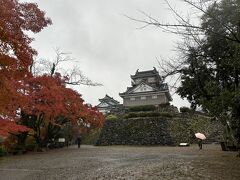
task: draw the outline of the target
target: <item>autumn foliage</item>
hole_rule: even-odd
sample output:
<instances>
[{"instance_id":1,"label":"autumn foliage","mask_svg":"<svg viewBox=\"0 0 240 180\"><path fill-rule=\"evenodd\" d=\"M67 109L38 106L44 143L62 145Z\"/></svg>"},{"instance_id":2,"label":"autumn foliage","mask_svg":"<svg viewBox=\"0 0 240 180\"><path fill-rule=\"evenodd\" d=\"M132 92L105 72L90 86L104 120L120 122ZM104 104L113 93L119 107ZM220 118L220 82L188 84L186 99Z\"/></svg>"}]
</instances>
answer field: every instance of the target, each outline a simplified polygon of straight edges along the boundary
<instances>
[{"instance_id":1,"label":"autumn foliage","mask_svg":"<svg viewBox=\"0 0 240 180\"><path fill-rule=\"evenodd\" d=\"M36 77L29 78L25 83L26 83L23 90L21 91L25 93L26 102L21 107L22 112L31 115L39 116L44 113L45 120L53 124L57 124L57 120L59 116L63 116L69 120L73 124L77 124L79 119L83 119L85 123L89 123L94 127L101 127L103 122L102 121L102 114L98 112L95 107L91 107L85 104L79 93L70 88L67 88L65 84L65 78L58 73L56 73L52 76L48 75L44 75ZM101 121L97 120L101 119Z\"/></svg>"},{"instance_id":2,"label":"autumn foliage","mask_svg":"<svg viewBox=\"0 0 240 180\"><path fill-rule=\"evenodd\" d=\"M0 0L0 68L0 116L1 114L0 127L1 127L0 134L4 135L8 129L8 131L12 132L16 131L17 132L21 131L22 126L14 125L13 126L13 122L8 122L7 119L15 117L16 110L22 101L21 97L17 91L19 82L30 75L29 68L32 62L33 56L37 54L35 50L31 48L30 44L33 39L27 36L24 32L29 31L36 33L46 26L51 23L50 19L44 17L44 12L39 10L36 4L28 3L20 3L16 0Z\"/></svg>"},{"instance_id":3,"label":"autumn foliage","mask_svg":"<svg viewBox=\"0 0 240 180\"><path fill-rule=\"evenodd\" d=\"M5 136L6 136L10 133L14 133L18 132L18 133L30 131L30 129L25 126L19 125L18 125L13 121L6 120L2 119L0 119L1 122L0 127L0 135Z\"/></svg>"},{"instance_id":4,"label":"autumn foliage","mask_svg":"<svg viewBox=\"0 0 240 180\"><path fill-rule=\"evenodd\" d=\"M75 126L79 125L83 128L97 128L102 126L104 120L102 114L98 112L96 108L86 105L78 92L66 87L66 78L61 76L58 72L50 75L46 74L39 76L33 76L30 70L33 62L33 57L38 53L29 44L34 40L25 33L28 31L35 33L39 32L46 26L51 24L51 20L45 16L45 13L38 8L37 4L31 3L21 3L17 0L0 0L0 86L0 136L6 136L10 134L18 134L24 132L29 132L39 138L40 132L55 126L63 127L63 121L59 121L61 118Z\"/></svg>"}]
</instances>

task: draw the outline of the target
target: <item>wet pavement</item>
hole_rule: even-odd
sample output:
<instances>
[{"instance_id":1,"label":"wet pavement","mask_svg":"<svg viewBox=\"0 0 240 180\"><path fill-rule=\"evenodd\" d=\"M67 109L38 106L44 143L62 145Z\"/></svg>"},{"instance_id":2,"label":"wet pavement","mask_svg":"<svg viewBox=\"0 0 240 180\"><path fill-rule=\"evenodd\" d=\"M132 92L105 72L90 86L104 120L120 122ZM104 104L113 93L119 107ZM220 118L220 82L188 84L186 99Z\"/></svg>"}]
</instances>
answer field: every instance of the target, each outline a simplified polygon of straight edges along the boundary
<instances>
[{"instance_id":1,"label":"wet pavement","mask_svg":"<svg viewBox=\"0 0 240 180\"><path fill-rule=\"evenodd\" d=\"M143 180L174 179L230 179L228 180L240 179L240 158L236 158L236 152L225 152L220 150L220 145L204 145L202 150L198 150L198 146L194 145L189 147L167 147L155 146L151 147L143 146L105 146L101 147L89 146L82 146L79 150L75 145L67 148L58 149L40 153L30 153L23 155L19 155L0 158L0 180L77 180L102 179L100 180L111 179Z\"/></svg>"}]
</instances>

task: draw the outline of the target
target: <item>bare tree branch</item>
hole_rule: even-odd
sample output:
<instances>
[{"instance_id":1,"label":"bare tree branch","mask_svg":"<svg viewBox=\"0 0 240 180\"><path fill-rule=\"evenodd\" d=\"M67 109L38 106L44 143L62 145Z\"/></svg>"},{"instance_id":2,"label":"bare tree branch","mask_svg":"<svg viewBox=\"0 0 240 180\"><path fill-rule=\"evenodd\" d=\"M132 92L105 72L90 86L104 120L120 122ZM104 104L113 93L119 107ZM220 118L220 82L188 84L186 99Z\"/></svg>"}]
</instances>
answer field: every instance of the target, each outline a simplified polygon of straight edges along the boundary
<instances>
[{"instance_id":1,"label":"bare tree branch","mask_svg":"<svg viewBox=\"0 0 240 180\"><path fill-rule=\"evenodd\" d=\"M103 84L94 82L87 77L83 74L79 67L75 66L66 76L68 77L66 81L65 82L66 84L73 85L79 85L96 86L103 86L101 85Z\"/></svg>"},{"instance_id":2,"label":"bare tree branch","mask_svg":"<svg viewBox=\"0 0 240 180\"><path fill-rule=\"evenodd\" d=\"M34 75L48 74L52 76L56 73L59 73L65 77L66 77L65 83L71 85L78 85L97 86L102 86L102 84L100 83L94 82L87 77L83 73L77 65L73 66L72 68L66 69L66 64L67 62L70 67L75 64L73 63L77 61L69 55L72 53L61 52L60 48L55 48L55 51L56 55L53 61L45 59L36 60L33 64L32 68L32 72L34 69ZM64 65L65 62L65 67Z\"/></svg>"},{"instance_id":3,"label":"bare tree branch","mask_svg":"<svg viewBox=\"0 0 240 180\"><path fill-rule=\"evenodd\" d=\"M224 24L216 17L204 10L205 5L204 4L208 2L208 3L211 1L205 1L199 0L199 5L198 5L192 1L188 0L181 0L184 2L188 4L196 9L212 18L215 21L228 30L230 34L224 35L207 28L205 28L201 26L195 25L191 23L177 12L171 5L168 0L164 0L171 11L176 17L177 23L162 23L160 22L156 19L144 12L143 11L139 11L139 12L149 19L147 20L139 19L135 18L125 15L124 16L131 20L145 24L145 25L141 27L141 29L151 25L158 27L164 31L169 33L187 36L196 36L203 35L205 31L219 36L220 37L227 39L234 42L240 43L240 39L238 37L234 32L234 31L231 27L226 24ZM198 40L196 37L193 39Z\"/></svg>"}]
</instances>

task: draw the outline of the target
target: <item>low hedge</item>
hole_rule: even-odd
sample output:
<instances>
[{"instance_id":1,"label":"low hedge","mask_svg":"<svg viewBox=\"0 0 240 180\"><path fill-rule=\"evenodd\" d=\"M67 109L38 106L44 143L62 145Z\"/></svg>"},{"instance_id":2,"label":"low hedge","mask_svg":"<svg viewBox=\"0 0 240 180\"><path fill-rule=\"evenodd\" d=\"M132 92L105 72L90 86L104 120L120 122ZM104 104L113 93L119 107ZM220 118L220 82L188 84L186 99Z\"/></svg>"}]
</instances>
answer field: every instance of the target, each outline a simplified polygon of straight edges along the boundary
<instances>
[{"instance_id":1,"label":"low hedge","mask_svg":"<svg viewBox=\"0 0 240 180\"><path fill-rule=\"evenodd\" d=\"M159 104L159 107L162 108L170 107L170 103L166 103L162 104Z\"/></svg>"},{"instance_id":2,"label":"low hedge","mask_svg":"<svg viewBox=\"0 0 240 180\"><path fill-rule=\"evenodd\" d=\"M157 108L153 105L147 105L143 106L137 106L129 107L129 111L132 112L147 111L155 111L156 109Z\"/></svg>"},{"instance_id":3,"label":"low hedge","mask_svg":"<svg viewBox=\"0 0 240 180\"><path fill-rule=\"evenodd\" d=\"M126 115L125 116L126 119L130 118L145 117L172 117L174 116L170 113L166 112L139 112L137 113L130 113Z\"/></svg>"}]
</instances>

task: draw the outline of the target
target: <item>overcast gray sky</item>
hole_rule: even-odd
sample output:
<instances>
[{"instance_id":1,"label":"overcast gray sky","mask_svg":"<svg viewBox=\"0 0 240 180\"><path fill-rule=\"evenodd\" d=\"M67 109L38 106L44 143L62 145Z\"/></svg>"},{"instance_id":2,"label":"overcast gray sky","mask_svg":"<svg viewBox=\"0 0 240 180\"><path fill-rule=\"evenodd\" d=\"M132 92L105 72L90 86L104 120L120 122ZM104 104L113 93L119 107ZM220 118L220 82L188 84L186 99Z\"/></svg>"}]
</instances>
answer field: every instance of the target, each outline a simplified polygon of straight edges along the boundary
<instances>
[{"instance_id":1,"label":"overcast gray sky","mask_svg":"<svg viewBox=\"0 0 240 180\"><path fill-rule=\"evenodd\" d=\"M103 97L107 94L122 102L118 94L125 91L131 81L130 74L134 74L137 69L142 70L151 70L154 66L158 68L156 57L160 57L169 58L177 55L174 50L179 37L165 33L155 27L147 27L143 29L138 28L144 25L133 21L125 17L123 14L136 18L146 18L138 11L140 10L145 12L156 18L160 21L167 22L174 20L164 0L24 0L30 2L35 2L39 5L40 9L46 12L46 15L52 19L53 25L46 28L40 33L34 36L35 40L32 44L39 54L38 58L44 58L49 59L54 58L54 47L60 47L62 51L71 52L72 57L79 61L77 64L86 76L92 80L101 83L105 86L97 87L91 87L85 86L75 87L82 96L85 101L94 105L98 105L98 99ZM181 13L186 13L187 7L178 0L169 0ZM188 105L188 103L175 94L173 97L173 104L179 107Z\"/></svg>"}]
</instances>

